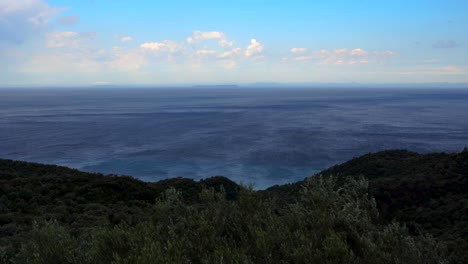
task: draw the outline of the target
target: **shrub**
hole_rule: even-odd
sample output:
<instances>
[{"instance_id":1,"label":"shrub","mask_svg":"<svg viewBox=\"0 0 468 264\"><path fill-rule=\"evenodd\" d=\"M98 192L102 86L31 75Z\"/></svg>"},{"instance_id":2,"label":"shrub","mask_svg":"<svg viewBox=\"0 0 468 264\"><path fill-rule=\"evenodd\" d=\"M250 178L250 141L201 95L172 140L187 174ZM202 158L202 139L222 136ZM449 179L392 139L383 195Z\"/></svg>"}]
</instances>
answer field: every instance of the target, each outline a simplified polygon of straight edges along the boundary
<instances>
[{"instance_id":1,"label":"shrub","mask_svg":"<svg viewBox=\"0 0 468 264\"><path fill-rule=\"evenodd\" d=\"M135 225L122 224L96 229L90 234L75 238L55 222L49 222L42 225L35 225L31 239L25 243L16 259L16 263L331 263L412 263L445 263L443 248L430 237L426 236L414 237L410 236L406 228L396 223L385 226L378 224L378 215L375 202L367 193L368 185L364 179L343 179L315 177L307 180L302 187L301 199L284 207L279 208L276 201L262 197L250 188L242 187L236 200L227 200L225 190L203 189L197 203L186 204L181 193L172 188L165 191L161 197L156 200L152 219Z\"/></svg>"}]
</instances>

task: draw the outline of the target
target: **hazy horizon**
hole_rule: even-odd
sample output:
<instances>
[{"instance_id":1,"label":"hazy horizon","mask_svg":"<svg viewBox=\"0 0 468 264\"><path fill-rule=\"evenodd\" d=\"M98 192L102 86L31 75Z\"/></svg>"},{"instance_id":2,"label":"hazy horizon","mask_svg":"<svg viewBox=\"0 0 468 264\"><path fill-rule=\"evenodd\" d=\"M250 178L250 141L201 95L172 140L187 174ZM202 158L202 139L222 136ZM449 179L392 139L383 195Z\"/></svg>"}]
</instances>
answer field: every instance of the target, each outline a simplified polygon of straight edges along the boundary
<instances>
[{"instance_id":1,"label":"hazy horizon","mask_svg":"<svg viewBox=\"0 0 468 264\"><path fill-rule=\"evenodd\" d=\"M362 83L358 82L344 83L292 83L270 82L257 82L255 83L203 83L175 84L143 85L117 84L83 85L79 86L71 85L67 86L61 85L48 85L34 86L30 85L26 86L0 86L0 89L14 89L18 88L23 89L61 89L59 88L68 89L114 89L112 88L121 89L137 89L142 88L146 89L173 88L218 88L222 89L227 88L241 88L245 89L252 88L263 88L267 89L286 88L303 88L307 89L334 88L359 89L371 89L376 88L393 89L400 89L404 88L413 89L413 88L420 89L463 89L468 88L468 82L456 83L445 82L423 83Z\"/></svg>"}]
</instances>

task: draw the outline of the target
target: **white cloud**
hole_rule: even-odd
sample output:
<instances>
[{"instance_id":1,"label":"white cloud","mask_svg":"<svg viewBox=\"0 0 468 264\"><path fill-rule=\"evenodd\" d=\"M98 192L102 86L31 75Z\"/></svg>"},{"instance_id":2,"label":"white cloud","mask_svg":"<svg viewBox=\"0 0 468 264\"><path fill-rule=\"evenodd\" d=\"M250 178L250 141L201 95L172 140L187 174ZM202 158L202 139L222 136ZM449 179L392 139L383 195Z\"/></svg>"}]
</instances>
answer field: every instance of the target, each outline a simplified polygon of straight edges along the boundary
<instances>
[{"instance_id":1,"label":"white cloud","mask_svg":"<svg viewBox=\"0 0 468 264\"><path fill-rule=\"evenodd\" d=\"M133 41L133 38L129 36L125 36L120 39L122 43L123 42L129 42Z\"/></svg>"},{"instance_id":2,"label":"white cloud","mask_svg":"<svg viewBox=\"0 0 468 264\"><path fill-rule=\"evenodd\" d=\"M218 45L224 48L231 48L233 46L234 42L235 41L228 41L225 39L221 39L218 41Z\"/></svg>"},{"instance_id":3,"label":"white cloud","mask_svg":"<svg viewBox=\"0 0 468 264\"><path fill-rule=\"evenodd\" d=\"M308 52L303 48L294 48L289 51L296 56L282 58L283 63L284 62L292 61L297 62L307 62L314 61L319 64L340 65L356 65L372 63L382 63L383 61L393 57L399 57L398 53L391 51L367 51L363 49L359 48L351 49L338 49L332 50L324 49L316 51Z\"/></svg>"},{"instance_id":4,"label":"white cloud","mask_svg":"<svg viewBox=\"0 0 468 264\"><path fill-rule=\"evenodd\" d=\"M162 41L164 42L150 42L144 43L140 45L140 48L144 50L156 52L165 52L174 53L179 51L183 49L183 46L176 42L167 40Z\"/></svg>"},{"instance_id":5,"label":"white cloud","mask_svg":"<svg viewBox=\"0 0 468 264\"><path fill-rule=\"evenodd\" d=\"M80 48L83 42L85 41L94 39L96 35L95 33L81 33L69 31L65 31L63 32L54 32L46 34L46 41L47 47L54 48L60 48L64 47L69 48Z\"/></svg>"},{"instance_id":6,"label":"white cloud","mask_svg":"<svg viewBox=\"0 0 468 264\"><path fill-rule=\"evenodd\" d=\"M48 27L50 20L63 10L63 9L52 7L42 0L0 0L0 42L20 43L33 36L38 35Z\"/></svg>"},{"instance_id":7,"label":"white cloud","mask_svg":"<svg viewBox=\"0 0 468 264\"><path fill-rule=\"evenodd\" d=\"M225 38L225 36L223 32L212 31L210 32L194 31L192 35L186 39L188 43L188 44L192 45L205 40L217 39L221 39Z\"/></svg>"},{"instance_id":8,"label":"white cloud","mask_svg":"<svg viewBox=\"0 0 468 264\"><path fill-rule=\"evenodd\" d=\"M293 60L294 61L309 61L313 59L315 57L311 56L296 56L298 57L294 57Z\"/></svg>"},{"instance_id":9,"label":"white cloud","mask_svg":"<svg viewBox=\"0 0 468 264\"><path fill-rule=\"evenodd\" d=\"M206 32L198 31L194 31L193 34L194 39L199 41L203 40L216 39L221 39L225 37L225 34L222 32L214 31Z\"/></svg>"},{"instance_id":10,"label":"white cloud","mask_svg":"<svg viewBox=\"0 0 468 264\"><path fill-rule=\"evenodd\" d=\"M353 56L362 56L367 57L369 54L370 53L362 49L358 48L352 50L351 51L343 50L341 51L345 53L350 53L352 57Z\"/></svg>"},{"instance_id":11,"label":"white cloud","mask_svg":"<svg viewBox=\"0 0 468 264\"><path fill-rule=\"evenodd\" d=\"M229 50L222 53L217 56L220 58L225 58L240 57L238 56L242 55L242 50L239 48L234 48L236 49Z\"/></svg>"},{"instance_id":12,"label":"white cloud","mask_svg":"<svg viewBox=\"0 0 468 264\"><path fill-rule=\"evenodd\" d=\"M103 50L96 47L86 42L95 37L95 33L83 33L72 31L57 31L43 34L45 40L43 44L50 49L40 49L29 54L23 54L22 61L16 69L23 74L47 73L42 76L52 76L56 74L72 74L81 81L91 83L101 79L103 75L114 84L116 79L108 76L134 76L144 74L151 77L153 72L163 70L170 72L182 71L188 67L198 69L199 72L219 72L236 68L236 70L228 71L234 74L243 68L239 65L247 65L251 59L258 58L263 50L263 45L254 39L250 40L250 45L244 49L239 47L227 47L231 45L221 41L227 41L223 32L205 32L194 34L198 42L207 39L217 40L214 46L204 45L194 49L189 48L187 43L168 40L142 43L134 48L123 44L119 46ZM115 36L115 39L125 43L132 40L129 36Z\"/></svg>"},{"instance_id":13,"label":"white cloud","mask_svg":"<svg viewBox=\"0 0 468 264\"><path fill-rule=\"evenodd\" d=\"M291 53L296 54L305 53L307 50L307 48L291 48L290 51Z\"/></svg>"},{"instance_id":14,"label":"white cloud","mask_svg":"<svg viewBox=\"0 0 468 264\"><path fill-rule=\"evenodd\" d=\"M183 44L167 40L160 42L149 42L141 44L140 47L142 50L151 52L150 54L156 54L160 58L156 61L149 57L147 58L150 65L155 62L160 64L165 57L160 55L167 55L165 58L166 62L178 64L183 63L189 65L196 65L196 68L200 68L203 66L216 65L225 68L231 69L237 66L244 60L250 58L258 58L263 50L264 45L260 43L255 39L251 39L251 43L245 50L237 47L230 47L232 42L226 41L230 43L226 45L225 33L214 31L210 32L194 31L193 35L187 39L188 44L194 44L206 40L218 40L217 47L211 47L208 45L204 45L203 48L196 49L196 45L192 45L193 49L186 49Z\"/></svg>"},{"instance_id":15,"label":"white cloud","mask_svg":"<svg viewBox=\"0 0 468 264\"><path fill-rule=\"evenodd\" d=\"M187 43L193 46L203 41L210 40L218 40L218 44L220 47L227 48L231 48L235 42L231 41L227 41L225 33L216 31L194 31L192 35L186 39Z\"/></svg>"},{"instance_id":16,"label":"white cloud","mask_svg":"<svg viewBox=\"0 0 468 264\"><path fill-rule=\"evenodd\" d=\"M245 52L245 56L247 57L251 57L259 54L263 51L264 47L264 45L260 43L255 39L251 39L251 43L247 48Z\"/></svg>"}]
</instances>

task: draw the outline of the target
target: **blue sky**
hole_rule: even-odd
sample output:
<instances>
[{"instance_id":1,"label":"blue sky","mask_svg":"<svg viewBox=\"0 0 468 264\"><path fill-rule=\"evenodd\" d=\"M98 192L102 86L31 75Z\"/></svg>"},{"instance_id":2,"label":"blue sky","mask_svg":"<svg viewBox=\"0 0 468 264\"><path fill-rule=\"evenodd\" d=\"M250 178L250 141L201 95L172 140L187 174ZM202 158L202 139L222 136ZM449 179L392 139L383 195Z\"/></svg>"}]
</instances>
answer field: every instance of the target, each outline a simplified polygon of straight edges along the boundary
<instances>
[{"instance_id":1,"label":"blue sky","mask_svg":"<svg viewBox=\"0 0 468 264\"><path fill-rule=\"evenodd\" d=\"M379 83L468 82L468 1L459 0L391 1L182 1L172 1L48 0L0 0L0 86L84 86L100 84L127 85L206 84L270 82L301 83L346 83L350 82Z\"/></svg>"}]
</instances>

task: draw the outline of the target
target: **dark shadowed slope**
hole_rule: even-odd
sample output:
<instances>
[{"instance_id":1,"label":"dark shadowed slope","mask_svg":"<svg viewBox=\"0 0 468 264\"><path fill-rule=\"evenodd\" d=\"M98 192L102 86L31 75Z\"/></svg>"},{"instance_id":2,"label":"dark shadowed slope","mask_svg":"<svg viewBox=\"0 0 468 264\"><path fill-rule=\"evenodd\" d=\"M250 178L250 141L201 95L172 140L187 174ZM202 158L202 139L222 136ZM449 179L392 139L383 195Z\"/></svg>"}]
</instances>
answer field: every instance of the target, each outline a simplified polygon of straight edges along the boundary
<instances>
[{"instance_id":1,"label":"dark shadowed slope","mask_svg":"<svg viewBox=\"0 0 468 264\"><path fill-rule=\"evenodd\" d=\"M34 221L50 220L55 219L60 223L69 226L73 232L80 233L84 230L99 226L112 225L124 222L135 224L148 219L152 211L151 206L160 195L167 189L171 187L181 191L184 200L193 203L197 202L201 190L204 186L219 189L221 185L225 187L228 200L234 198L238 187L235 183L224 177L213 177L199 181L183 178L173 178L154 183L148 183L129 177L106 175L82 172L66 167L0 159L0 245L18 246L20 241L24 241Z\"/></svg>"},{"instance_id":2,"label":"dark shadowed slope","mask_svg":"<svg viewBox=\"0 0 468 264\"><path fill-rule=\"evenodd\" d=\"M7 160L0 160L0 244L18 248L19 244L29 236L33 221L56 219L61 224L68 227L75 235L100 226L114 225L123 222L133 225L149 220L154 211L154 202L167 188L174 187L179 191L187 204L194 204L199 202L201 190L205 187L226 190L226 199L235 200L238 194L239 186L225 177L214 177L199 181L183 178L173 178L154 183L143 182L130 177L120 177L108 175L86 173L64 167ZM454 154L439 153L421 154L400 150L393 150L364 155L321 172L323 176L336 175L340 177L357 177L362 176L369 179L369 191L375 197L382 221L388 222L394 219L407 224L414 233L421 230L431 233L440 240L449 242L451 249L458 251L457 255L466 255L468 234L468 151ZM272 187L258 193L277 198L277 201L288 203L299 197L304 181L291 184Z\"/></svg>"},{"instance_id":3,"label":"dark shadowed slope","mask_svg":"<svg viewBox=\"0 0 468 264\"><path fill-rule=\"evenodd\" d=\"M468 152L466 148L463 152L450 154L442 153L420 154L403 150L392 150L369 154L358 157L339 165L334 166L318 174L325 176L334 175L340 177L363 177L369 179L369 193L375 197L379 211L382 220L389 222L395 220L404 223L415 233L421 231L430 233L440 240L448 242L453 250L457 248L468 254ZM265 191L270 196L279 197L283 200L295 200L303 182L298 182L291 184L271 187Z\"/></svg>"},{"instance_id":4,"label":"dark shadowed slope","mask_svg":"<svg viewBox=\"0 0 468 264\"><path fill-rule=\"evenodd\" d=\"M409 224L414 223L435 235L444 239L462 238L468 240L468 150L455 154L438 153L426 154L419 154L402 150L396 150L369 154L359 157L340 165L335 166L322 172L323 175L363 176L369 179L370 185L370 192L377 200L380 213L384 219L389 220L395 219Z\"/></svg>"}]
</instances>

